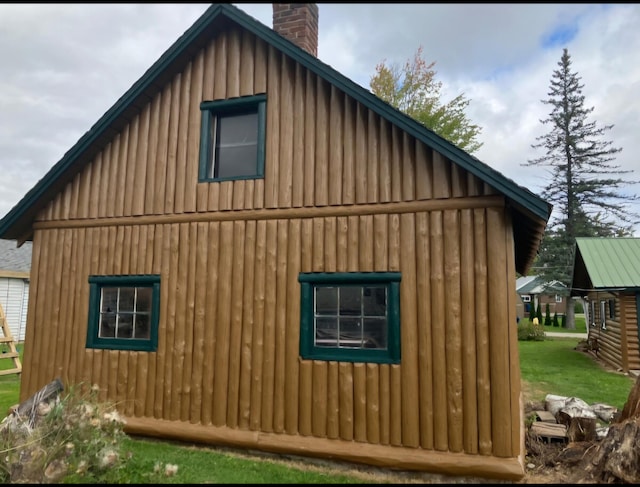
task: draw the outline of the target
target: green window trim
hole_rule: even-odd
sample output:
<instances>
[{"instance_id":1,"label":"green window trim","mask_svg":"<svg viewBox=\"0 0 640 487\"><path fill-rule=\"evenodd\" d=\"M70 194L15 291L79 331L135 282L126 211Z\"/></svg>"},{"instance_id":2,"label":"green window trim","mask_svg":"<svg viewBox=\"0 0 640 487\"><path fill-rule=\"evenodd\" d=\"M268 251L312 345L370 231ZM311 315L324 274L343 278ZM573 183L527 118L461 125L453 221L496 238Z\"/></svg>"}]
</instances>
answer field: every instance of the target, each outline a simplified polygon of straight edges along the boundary
<instances>
[{"instance_id":1,"label":"green window trim","mask_svg":"<svg viewBox=\"0 0 640 487\"><path fill-rule=\"evenodd\" d=\"M401 362L400 343L400 288L401 274L394 272L365 272L363 273L300 273L298 279L301 285L301 315L300 354L303 359L354 362L384 363L397 364ZM365 287L374 286L386 286L387 349L378 349L316 346L315 341L315 317L314 290L318 287L334 287L358 286Z\"/></svg>"},{"instance_id":2,"label":"green window trim","mask_svg":"<svg viewBox=\"0 0 640 487\"><path fill-rule=\"evenodd\" d=\"M204 101L200 103L201 117L201 126L198 182L211 182L233 180L257 179L264 178L266 123L266 94L211 101ZM255 174L238 176L216 177L208 176L210 163L212 163L215 149L215 143L211 135L214 117L257 113L257 120L258 124L257 133L256 163Z\"/></svg>"},{"instance_id":3,"label":"green window trim","mask_svg":"<svg viewBox=\"0 0 640 487\"><path fill-rule=\"evenodd\" d=\"M90 348L117 350L129 350L154 352L157 350L160 301L160 275L134 275L100 276L95 275L89 277L88 281L90 286L89 299L89 311L86 346ZM99 337L100 328L101 300L102 288L113 288L151 288L152 292L149 322L149 338L129 338Z\"/></svg>"}]
</instances>

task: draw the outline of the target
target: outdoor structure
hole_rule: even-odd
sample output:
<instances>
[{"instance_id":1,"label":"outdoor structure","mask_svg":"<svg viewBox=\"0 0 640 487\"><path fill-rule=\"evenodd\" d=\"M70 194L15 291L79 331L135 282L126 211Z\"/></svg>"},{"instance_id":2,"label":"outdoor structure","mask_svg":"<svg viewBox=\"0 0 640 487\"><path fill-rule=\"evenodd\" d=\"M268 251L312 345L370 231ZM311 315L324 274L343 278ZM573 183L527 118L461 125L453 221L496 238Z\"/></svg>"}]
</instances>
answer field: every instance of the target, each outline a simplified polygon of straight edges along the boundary
<instances>
[{"instance_id":1,"label":"outdoor structure","mask_svg":"<svg viewBox=\"0 0 640 487\"><path fill-rule=\"evenodd\" d=\"M586 301L585 313L589 341L596 349L599 357L613 367L625 372L640 370L639 318L640 300L640 238L625 237L597 238L576 238L576 245L571 294L582 297Z\"/></svg>"},{"instance_id":2,"label":"outdoor structure","mask_svg":"<svg viewBox=\"0 0 640 487\"><path fill-rule=\"evenodd\" d=\"M516 307L516 314L519 318L528 317L532 308L535 310L540 302L540 304L543 315L546 311L546 305L549 304L549 310L552 316L555 313L562 315L566 314L566 306L569 295L569 289L563 283L558 281L546 282L538 275L519 277L516 281L516 293L518 297Z\"/></svg>"},{"instance_id":3,"label":"outdoor structure","mask_svg":"<svg viewBox=\"0 0 640 487\"><path fill-rule=\"evenodd\" d=\"M14 240L0 240L0 303L2 307L13 338L17 343L24 340L25 334L29 296L30 271L32 252L32 245L30 241L18 248Z\"/></svg>"},{"instance_id":4,"label":"outdoor structure","mask_svg":"<svg viewBox=\"0 0 640 487\"><path fill-rule=\"evenodd\" d=\"M51 381L100 385L101 399L116 401L127 420L127 432L143 435L337 459L395 468L509 479L524 476L524 427L513 285L517 272L526 273L535 256L551 210L550 204L395 109L316 58L318 11L316 4L274 4L274 28L268 28L229 3L212 5L73 147L0 222L0 237L33 242L32 282L21 392L23 400ZM280 34L295 31L305 50Z\"/></svg>"}]
</instances>

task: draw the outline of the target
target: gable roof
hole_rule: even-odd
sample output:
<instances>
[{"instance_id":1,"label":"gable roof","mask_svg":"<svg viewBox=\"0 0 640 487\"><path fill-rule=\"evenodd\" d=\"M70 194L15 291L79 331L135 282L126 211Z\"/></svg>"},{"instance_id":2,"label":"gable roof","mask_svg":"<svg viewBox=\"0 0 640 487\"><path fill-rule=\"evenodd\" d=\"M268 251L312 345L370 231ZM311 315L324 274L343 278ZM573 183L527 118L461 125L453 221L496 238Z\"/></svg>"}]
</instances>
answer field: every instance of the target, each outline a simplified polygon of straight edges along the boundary
<instances>
[{"instance_id":1,"label":"gable roof","mask_svg":"<svg viewBox=\"0 0 640 487\"><path fill-rule=\"evenodd\" d=\"M572 283L572 294L578 295L592 289L607 289L640 288L640 238L627 237L593 238L577 238L576 242Z\"/></svg>"},{"instance_id":2,"label":"gable roof","mask_svg":"<svg viewBox=\"0 0 640 487\"><path fill-rule=\"evenodd\" d=\"M0 239L0 274L4 271L9 271L19 273L28 273L31 267L32 247L32 242L26 242L23 246L17 247L16 242L12 240L6 240Z\"/></svg>"},{"instance_id":3,"label":"gable roof","mask_svg":"<svg viewBox=\"0 0 640 487\"><path fill-rule=\"evenodd\" d=\"M516 292L521 295L526 294L562 294L567 292L567 286L561 282L556 280L545 282L541 276L534 275L534 276L521 277L516 280Z\"/></svg>"},{"instance_id":4,"label":"gable roof","mask_svg":"<svg viewBox=\"0 0 640 487\"><path fill-rule=\"evenodd\" d=\"M284 53L309 70L338 88L371 110L446 157L500 192L507 198L509 207L513 213L516 270L525 275L535 257L552 208L550 204L508 178L374 95L282 36L231 4L213 4L144 74L77 142L0 221L0 238L23 241L32 239L32 224L37 213L87 163L131 120L174 74L181 71L195 53L219 31L232 24L238 25Z\"/></svg>"}]
</instances>

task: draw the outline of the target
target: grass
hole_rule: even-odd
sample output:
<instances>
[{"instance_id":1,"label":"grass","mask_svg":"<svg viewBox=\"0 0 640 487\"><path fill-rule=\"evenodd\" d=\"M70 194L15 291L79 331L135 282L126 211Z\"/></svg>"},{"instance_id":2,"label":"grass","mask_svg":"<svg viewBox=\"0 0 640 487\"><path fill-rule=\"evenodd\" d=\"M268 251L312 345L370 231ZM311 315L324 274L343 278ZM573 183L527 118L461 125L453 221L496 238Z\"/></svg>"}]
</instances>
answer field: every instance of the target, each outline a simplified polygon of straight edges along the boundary
<instances>
[{"instance_id":1,"label":"grass","mask_svg":"<svg viewBox=\"0 0 640 487\"><path fill-rule=\"evenodd\" d=\"M381 474L363 473L374 469L348 470L337 467L332 468L320 461L308 460L273 460L273 455L255 455L235 453L232 449L210 448L153 439L127 437L122 446L122 451L129 457L122 468L110 469L98 483L164 483L171 484L234 483L238 484L285 483L299 484L372 483L390 483L389 478ZM579 398L590 404L603 403L622 409L634 384L633 378L605 369L590 356L575 349L578 338L548 338L542 341L518 341L525 400L544 401L547 394ZM19 402L19 375L0 376L0 413ZM163 468L168 465L178 465L177 475L165 476ZM65 478L65 483L88 483L87 478L72 476ZM0 361L0 369L10 368L13 364L12 360Z\"/></svg>"},{"instance_id":2,"label":"grass","mask_svg":"<svg viewBox=\"0 0 640 487\"><path fill-rule=\"evenodd\" d=\"M527 400L543 401L547 394L551 394L569 397L578 397L589 404L602 403L622 409L635 382L632 377L606 369L591 357L575 348L579 340L571 338L549 338L542 341L518 341L523 385Z\"/></svg>"}]
</instances>

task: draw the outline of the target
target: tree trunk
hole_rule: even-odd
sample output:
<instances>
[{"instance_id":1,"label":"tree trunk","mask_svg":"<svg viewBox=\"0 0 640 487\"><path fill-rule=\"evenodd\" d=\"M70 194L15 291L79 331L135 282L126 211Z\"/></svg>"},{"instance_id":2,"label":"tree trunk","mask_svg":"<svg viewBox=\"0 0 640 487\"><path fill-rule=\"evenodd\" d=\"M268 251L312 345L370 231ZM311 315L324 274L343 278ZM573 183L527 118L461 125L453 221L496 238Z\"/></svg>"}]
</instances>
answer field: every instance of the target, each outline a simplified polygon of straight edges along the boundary
<instances>
[{"instance_id":1,"label":"tree trunk","mask_svg":"<svg viewBox=\"0 0 640 487\"><path fill-rule=\"evenodd\" d=\"M575 305L574 298L567 296L566 323L566 328L574 331L576 327L575 322Z\"/></svg>"}]
</instances>

